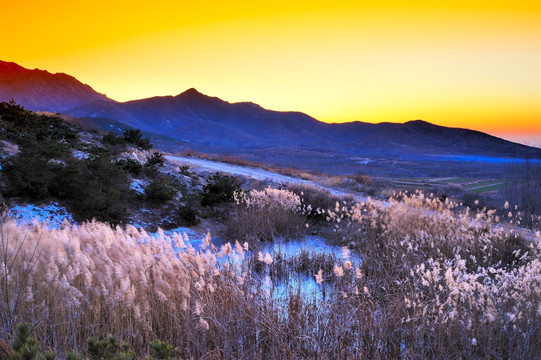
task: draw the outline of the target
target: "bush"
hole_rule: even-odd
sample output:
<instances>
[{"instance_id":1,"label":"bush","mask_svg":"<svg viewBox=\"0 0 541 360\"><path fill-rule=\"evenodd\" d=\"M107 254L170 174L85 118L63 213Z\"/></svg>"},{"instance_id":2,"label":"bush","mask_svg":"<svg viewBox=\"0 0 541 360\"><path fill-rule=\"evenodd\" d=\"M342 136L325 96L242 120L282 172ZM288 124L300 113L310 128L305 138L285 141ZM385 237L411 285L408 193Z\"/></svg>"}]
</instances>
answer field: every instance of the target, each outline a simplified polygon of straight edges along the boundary
<instances>
[{"instance_id":1,"label":"bush","mask_svg":"<svg viewBox=\"0 0 541 360\"><path fill-rule=\"evenodd\" d=\"M126 142L123 137L120 136L114 133L107 133L102 137L101 142L104 144L112 146L116 146L120 145L120 146L124 145L125 147L126 143Z\"/></svg>"},{"instance_id":2,"label":"bush","mask_svg":"<svg viewBox=\"0 0 541 360\"><path fill-rule=\"evenodd\" d=\"M88 183L88 171L85 166L85 163L80 161L74 160L65 164L58 164L54 170L54 176L49 180L48 187L51 196L55 196L62 199L78 201L82 199L81 194L87 192Z\"/></svg>"},{"instance_id":3,"label":"bush","mask_svg":"<svg viewBox=\"0 0 541 360\"><path fill-rule=\"evenodd\" d=\"M112 162L110 156L104 155L100 156L91 157L83 162L79 162L79 173L73 173L72 181L82 183L81 188L74 196L68 199L70 204L76 209L75 214L84 219L90 219L94 218L114 224L116 224L125 219L127 207L127 200L129 192L129 183L126 174ZM69 187L70 180L57 177L56 181L62 185Z\"/></svg>"},{"instance_id":4,"label":"bush","mask_svg":"<svg viewBox=\"0 0 541 360\"><path fill-rule=\"evenodd\" d=\"M40 351L39 346L39 342L35 338L31 336L30 325L27 323L21 323L17 325L17 334L15 339L12 345L12 351L9 358L12 359L29 360L33 360L38 358Z\"/></svg>"},{"instance_id":5,"label":"bush","mask_svg":"<svg viewBox=\"0 0 541 360\"><path fill-rule=\"evenodd\" d=\"M8 186L7 190L3 195L10 196L22 196L30 198L32 200L37 200L44 199L50 196L50 191L49 186L51 179L54 175L47 159L40 157L36 157L24 149L20 153L13 157L2 160L2 171L7 180Z\"/></svg>"},{"instance_id":6,"label":"bush","mask_svg":"<svg viewBox=\"0 0 541 360\"><path fill-rule=\"evenodd\" d=\"M240 184L233 176L216 173L208 178L207 183L203 188L201 204L204 206L211 206L220 203L233 201L234 194L241 191Z\"/></svg>"},{"instance_id":7,"label":"bush","mask_svg":"<svg viewBox=\"0 0 541 360\"><path fill-rule=\"evenodd\" d=\"M178 167L179 171L179 172L181 175L190 176L191 174L189 170L190 166L188 165L182 165Z\"/></svg>"},{"instance_id":8,"label":"bush","mask_svg":"<svg viewBox=\"0 0 541 360\"><path fill-rule=\"evenodd\" d=\"M20 145L27 143L36 143L46 145L64 143L75 145L79 140L78 136L79 128L70 125L66 123L58 116L39 115L27 110L13 102L7 103L3 101L0 105L0 121L2 125L1 134L10 140L15 142Z\"/></svg>"},{"instance_id":9,"label":"bush","mask_svg":"<svg viewBox=\"0 0 541 360\"><path fill-rule=\"evenodd\" d=\"M84 356L75 351L72 351L68 353L66 357L66 360L86 360Z\"/></svg>"},{"instance_id":10,"label":"bush","mask_svg":"<svg viewBox=\"0 0 541 360\"><path fill-rule=\"evenodd\" d=\"M64 158L65 157L71 157L71 152L72 146L68 143L64 141L59 141L39 140L26 138L19 141L19 148L24 150L32 154L32 156L39 157L47 160Z\"/></svg>"},{"instance_id":11,"label":"bush","mask_svg":"<svg viewBox=\"0 0 541 360\"><path fill-rule=\"evenodd\" d=\"M354 180L358 183L358 184L366 186L373 186L374 184L375 183L373 178L368 175L362 173L358 173L354 175L351 175L350 178Z\"/></svg>"},{"instance_id":12,"label":"bush","mask_svg":"<svg viewBox=\"0 0 541 360\"><path fill-rule=\"evenodd\" d=\"M146 199L154 203L161 203L166 202L171 200L175 197L178 192L175 188L171 186L170 182L165 179L167 178L160 178L152 181L145 187L144 191Z\"/></svg>"},{"instance_id":13,"label":"bush","mask_svg":"<svg viewBox=\"0 0 541 360\"><path fill-rule=\"evenodd\" d=\"M149 158L147 158L147 162L144 165L145 169L147 169L153 172L157 171L158 168L164 166L165 159L163 153L159 152L153 152Z\"/></svg>"},{"instance_id":14,"label":"bush","mask_svg":"<svg viewBox=\"0 0 541 360\"><path fill-rule=\"evenodd\" d=\"M65 164L56 164L52 170L52 175L47 184L50 195L66 201L70 206L72 211L78 220L90 220L94 218L116 224L124 220L126 213L129 190L128 179L124 171L117 167L110 159L110 154L106 152L98 155L93 155L84 161L76 160L69 161Z\"/></svg>"},{"instance_id":15,"label":"bush","mask_svg":"<svg viewBox=\"0 0 541 360\"><path fill-rule=\"evenodd\" d=\"M199 224L200 220L197 215L197 212L194 207L187 204L179 207L176 212L176 216L178 225L183 226L191 226Z\"/></svg>"},{"instance_id":16,"label":"bush","mask_svg":"<svg viewBox=\"0 0 541 360\"><path fill-rule=\"evenodd\" d=\"M108 133L103 136L101 140L102 144L106 145L113 153L117 154L122 152L126 150L126 143L124 139L120 136L114 133Z\"/></svg>"},{"instance_id":17,"label":"bush","mask_svg":"<svg viewBox=\"0 0 541 360\"><path fill-rule=\"evenodd\" d=\"M464 207L468 207L473 210L479 210L486 206L486 203L485 198L482 194L466 193L461 197L462 206L463 205Z\"/></svg>"},{"instance_id":18,"label":"bush","mask_svg":"<svg viewBox=\"0 0 541 360\"><path fill-rule=\"evenodd\" d=\"M139 130L124 130L123 135L123 139L125 142L133 145L144 150L148 150L152 148L153 147L149 139L147 138L143 138L142 136L142 132Z\"/></svg>"},{"instance_id":19,"label":"bush","mask_svg":"<svg viewBox=\"0 0 541 360\"><path fill-rule=\"evenodd\" d=\"M71 153L72 145L77 139L77 133L57 117L38 116L21 108L0 105L1 120L20 146L20 153L2 161L3 171L8 185L5 196L25 196L32 200L41 200L54 197L67 202L78 220L89 220L94 218L116 224L123 220L126 212L127 196L129 188L125 172L117 167L111 160L111 150L103 147L92 145L85 150L91 155L85 160L74 159Z\"/></svg>"},{"instance_id":20,"label":"bush","mask_svg":"<svg viewBox=\"0 0 541 360\"><path fill-rule=\"evenodd\" d=\"M129 159L121 159L117 161L116 160L116 165L121 169L126 172L136 175L138 175L142 172L143 168L143 164L142 166L138 161L131 159L127 158Z\"/></svg>"},{"instance_id":21,"label":"bush","mask_svg":"<svg viewBox=\"0 0 541 360\"><path fill-rule=\"evenodd\" d=\"M151 344L153 353L156 359L162 359L166 360L178 358L180 351L176 349L173 345L167 342L163 341L156 340Z\"/></svg>"},{"instance_id":22,"label":"bush","mask_svg":"<svg viewBox=\"0 0 541 360\"><path fill-rule=\"evenodd\" d=\"M87 352L91 360L134 360L136 357L135 353L131 351L129 345L120 343L117 340L115 336L110 336L106 339L97 341L93 336L87 340Z\"/></svg>"}]
</instances>

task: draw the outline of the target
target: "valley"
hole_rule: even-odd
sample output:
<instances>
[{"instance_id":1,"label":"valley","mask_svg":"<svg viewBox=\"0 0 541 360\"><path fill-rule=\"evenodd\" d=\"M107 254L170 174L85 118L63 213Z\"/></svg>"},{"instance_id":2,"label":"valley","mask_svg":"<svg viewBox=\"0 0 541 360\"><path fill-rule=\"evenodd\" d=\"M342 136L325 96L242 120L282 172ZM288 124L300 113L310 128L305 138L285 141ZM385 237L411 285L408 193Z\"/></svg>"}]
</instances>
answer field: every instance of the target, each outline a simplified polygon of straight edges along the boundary
<instances>
[{"instance_id":1,"label":"valley","mask_svg":"<svg viewBox=\"0 0 541 360\"><path fill-rule=\"evenodd\" d=\"M0 223L0 359L20 357L82 359L226 359L503 358L536 359L541 348L541 149L519 145L476 131L438 126L419 120L399 124L377 123L325 124L303 113L270 111L252 103L231 103L190 89L178 95L117 103L65 74L52 74L0 61L0 94L15 101L0 102L0 185L4 214Z\"/></svg>"}]
</instances>

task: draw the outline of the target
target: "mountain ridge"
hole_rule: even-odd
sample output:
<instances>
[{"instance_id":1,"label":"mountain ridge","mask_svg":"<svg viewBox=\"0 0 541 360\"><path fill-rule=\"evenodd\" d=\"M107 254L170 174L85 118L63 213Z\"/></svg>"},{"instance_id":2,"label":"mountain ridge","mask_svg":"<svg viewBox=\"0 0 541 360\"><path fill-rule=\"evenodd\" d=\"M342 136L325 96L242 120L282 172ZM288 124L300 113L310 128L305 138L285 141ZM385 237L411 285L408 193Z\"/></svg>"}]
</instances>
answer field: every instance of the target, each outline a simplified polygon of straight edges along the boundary
<instances>
[{"instance_id":1,"label":"mountain ridge","mask_svg":"<svg viewBox=\"0 0 541 360\"><path fill-rule=\"evenodd\" d=\"M12 62L0 61L0 99L5 100L13 100L31 110L36 111L65 112L75 107L83 105L93 101L100 100L115 102L105 95L97 92L88 85L81 82L74 77L64 73L51 73L45 70L36 69L30 70Z\"/></svg>"},{"instance_id":2,"label":"mountain ridge","mask_svg":"<svg viewBox=\"0 0 541 360\"><path fill-rule=\"evenodd\" d=\"M13 99L29 109L51 111L82 118L108 118L132 127L191 144L194 149L209 149L221 153L256 154L265 157L274 152L287 162L288 154L300 157L304 150L321 157L331 153L344 158L359 156L408 160L425 158L425 154L471 155L541 159L541 150L507 141L479 131L435 125L424 120L413 120L402 123L370 123L359 121L344 123L324 123L302 112L269 110L251 102L229 102L218 97L205 95L192 87L176 95L159 96L122 102L118 102L96 92L88 85L82 83L72 76L61 73L52 74L44 70L28 70L16 64L0 61L0 101Z\"/></svg>"}]
</instances>

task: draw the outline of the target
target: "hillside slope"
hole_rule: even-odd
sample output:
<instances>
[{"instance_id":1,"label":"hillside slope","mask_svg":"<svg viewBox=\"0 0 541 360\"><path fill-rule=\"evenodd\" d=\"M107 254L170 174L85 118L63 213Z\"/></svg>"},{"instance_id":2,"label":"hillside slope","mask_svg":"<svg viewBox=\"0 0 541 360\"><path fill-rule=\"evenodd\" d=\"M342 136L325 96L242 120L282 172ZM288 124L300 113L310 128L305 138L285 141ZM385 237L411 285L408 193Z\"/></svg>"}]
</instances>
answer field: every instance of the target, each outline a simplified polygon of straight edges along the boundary
<instances>
[{"instance_id":1,"label":"hillside slope","mask_svg":"<svg viewBox=\"0 0 541 360\"><path fill-rule=\"evenodd\" d=\"M35 111L64 112L68 110L91 102L100 100L108 102L114 102L102 94L96 92L88 85L82 83L72 76L62 73L52 74L46 71L37 69L32 70L24 68L14 63L10 62L0 61L0 101L8 101L12 99L17 103L24 105L28 109Z\"/></svg>"}]
</instances>

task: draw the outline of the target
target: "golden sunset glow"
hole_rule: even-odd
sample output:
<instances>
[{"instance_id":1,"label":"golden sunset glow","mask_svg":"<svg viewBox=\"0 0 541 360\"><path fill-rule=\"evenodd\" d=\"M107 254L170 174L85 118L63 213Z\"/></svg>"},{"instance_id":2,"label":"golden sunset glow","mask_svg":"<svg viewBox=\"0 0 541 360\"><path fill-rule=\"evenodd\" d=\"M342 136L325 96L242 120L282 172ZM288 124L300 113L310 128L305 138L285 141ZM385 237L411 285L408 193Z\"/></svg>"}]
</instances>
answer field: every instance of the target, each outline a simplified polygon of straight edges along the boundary
<instances>
[{"instance_id":1,"label":"golden sunset glow","mask_svg":"<svg viewBox=\"0 0 541 360\"><path fill-rule=\"evenodd\" d=\"M112 98L121 101L160 95L175 95L191 87L231 102L252 101L272 110L298 110L326 122L362 121L373 122L403 122L414 119L422 119L440 125L471 128L495 134L541 134L541 2L467 1L437 2L421 1L271 1L188 2L184 1L54 1L11 1L3 5L1 60L12 61L28 68L39 68L54 72L65 72Z\"/></svg>"}]
</instances>

